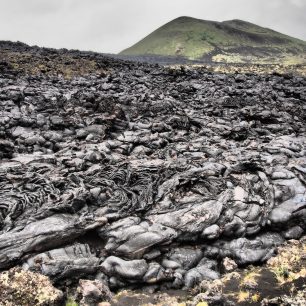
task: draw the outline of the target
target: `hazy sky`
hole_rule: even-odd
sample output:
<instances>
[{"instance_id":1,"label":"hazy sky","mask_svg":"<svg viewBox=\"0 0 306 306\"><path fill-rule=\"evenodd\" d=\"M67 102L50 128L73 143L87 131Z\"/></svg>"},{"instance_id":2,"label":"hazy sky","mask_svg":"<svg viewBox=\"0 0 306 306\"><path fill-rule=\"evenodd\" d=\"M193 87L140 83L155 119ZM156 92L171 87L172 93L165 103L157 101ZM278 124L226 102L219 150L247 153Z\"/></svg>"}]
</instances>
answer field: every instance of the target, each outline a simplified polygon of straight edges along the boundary
<instances>
[{"instance_id":1,"label":"hazy sky","mask_svg":"<svg viewBox=\"0 0 306 306\"><path fill-rule=\"evenodd\" d=\"M306 0L0 0L0 40L22 41L31 45L35 44L41 46L60 48L62 47L103 52L116 53L133 44L163 24L179 16L189 16L202 19L221 21L233 19L241 19L255 23L301 39L306 40Z\"/></svg>"}]
</instances>

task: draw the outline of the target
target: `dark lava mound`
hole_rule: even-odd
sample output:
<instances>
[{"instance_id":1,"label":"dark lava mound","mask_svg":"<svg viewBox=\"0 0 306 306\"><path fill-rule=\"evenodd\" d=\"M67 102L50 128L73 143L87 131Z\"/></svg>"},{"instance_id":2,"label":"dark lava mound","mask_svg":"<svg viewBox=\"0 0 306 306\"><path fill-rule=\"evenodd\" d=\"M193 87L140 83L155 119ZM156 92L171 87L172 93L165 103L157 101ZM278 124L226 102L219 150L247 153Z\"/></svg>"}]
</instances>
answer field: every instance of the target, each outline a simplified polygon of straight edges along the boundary
<instances>
[{"instance_id":1,"label":"dark lava mound","mask_svg":"<svg viewBox=\"0 0 306 306\"><path fill-rule=\"evenodd\" d=\"M86 278L102 280L112 289L133 286L155 285L165 288L193 287L204 279L216 279L220 277L220 263L226 256L232 259L240 266L264 262L273 256L275 248L287 239L298 239L305 233L306 221L306 79L301 77L274 75L213 74L200 69L171 69L110 59L96 54L33 48L28 50L30 61L60 52L57 63L61 66L63 58L92 62L105 71L72 78L65 78L43 72L36 74L13 67L3 70L0 77L0 268L4 270L17 265L49 276L56 284Z\"/></svg>"}]
</instances>

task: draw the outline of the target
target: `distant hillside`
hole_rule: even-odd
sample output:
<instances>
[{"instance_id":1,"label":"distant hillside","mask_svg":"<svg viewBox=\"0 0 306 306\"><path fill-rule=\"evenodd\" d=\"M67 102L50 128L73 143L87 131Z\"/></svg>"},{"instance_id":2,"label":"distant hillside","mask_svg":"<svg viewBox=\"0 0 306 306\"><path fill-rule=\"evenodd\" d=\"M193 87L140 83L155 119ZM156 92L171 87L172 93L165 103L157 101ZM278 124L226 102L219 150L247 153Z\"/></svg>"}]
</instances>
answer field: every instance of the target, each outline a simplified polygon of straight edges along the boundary
<instances>
[{"instance_id":1,"label":"distant hillside","mask_svg":"<svg viewBox=\"0 0 306 306\"><path fill-rule=\"evenodd\" d=\"M180 17L161 27L131 47L122 51L120 55L151 55L174 56L181 56L193 60L201 60L206 62L251 63L274 63L297 64L306 62L306 42L251 23L240 20L235 20L220 22L201 20L189 17Z\"/></svg>"}]
</instances>

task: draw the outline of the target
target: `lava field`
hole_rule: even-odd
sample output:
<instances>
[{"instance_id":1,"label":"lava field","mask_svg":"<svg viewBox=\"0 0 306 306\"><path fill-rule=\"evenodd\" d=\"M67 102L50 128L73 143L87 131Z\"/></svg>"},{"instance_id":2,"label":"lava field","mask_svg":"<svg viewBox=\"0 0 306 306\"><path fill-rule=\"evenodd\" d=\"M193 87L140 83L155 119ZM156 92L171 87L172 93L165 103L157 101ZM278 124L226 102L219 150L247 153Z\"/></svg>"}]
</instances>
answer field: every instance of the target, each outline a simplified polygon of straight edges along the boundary
<instances>
[{"instance_id":1,"label":"lava field","mask_svg":"<svg viewBox=\"0 0 306 306\"><path fill-rule=\"evenodd\" d=\"M306 78L297 76L276 74L263 75L234 73L230 74L213 73L200 68L170 68L99 57L101 72L69 78L45 74L16 73L9 65L1 62L0 88L0 269L5 270L17 266L46 275L56 284L68 284L81 278L101 280L113 290L130 287L156 286L160 288L192 288L203 280L215 280L223 274L221 262L225 257L231 258L240 267L264 262L274 255L276 247L288 239L299 239L306 232Z\"/></svg>"}]
</instances>

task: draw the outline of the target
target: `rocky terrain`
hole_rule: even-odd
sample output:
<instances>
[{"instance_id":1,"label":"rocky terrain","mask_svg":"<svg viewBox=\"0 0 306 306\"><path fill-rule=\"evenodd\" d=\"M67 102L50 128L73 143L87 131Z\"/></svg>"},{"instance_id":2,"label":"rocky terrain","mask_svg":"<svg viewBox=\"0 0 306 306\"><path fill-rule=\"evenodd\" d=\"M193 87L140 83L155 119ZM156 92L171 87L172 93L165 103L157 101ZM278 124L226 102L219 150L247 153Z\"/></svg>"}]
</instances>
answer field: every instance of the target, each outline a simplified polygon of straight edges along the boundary
<instances>
[{"instance_id":1,"label":"rocky terrain","mask_svg":"<svg viewBox=\"0 0 306 306\"><path fill-rule=\"evenodd\" d=\"M97 54L30 48L13 52L10 45L1 61L0 88L0 269L4 271L16 266L45 275L60 289L71 287L81 279L82 305L98 305L97 300L84 294L87 290L97 292L96 296L110 299L111 293L121 288L149 288L156 290L193 288L204 281L221 279L228 266L242 268L252 264L262 264L275 255L276 249L289 239L300 239L306 232L306 79L300 76L273 74L266 75L213 73L201 68L188 69L183 67L176 69L117 60ZM78 65L68 62L66 66L75 68L73 73L65 74L65 60L74 58ZM49 70L42 70L35 64L39 61L49 62ZM54 54L56 62L45 60ZM26 60L22 57L25 53L29 55Z\"/></svg>"}]
</instances>

